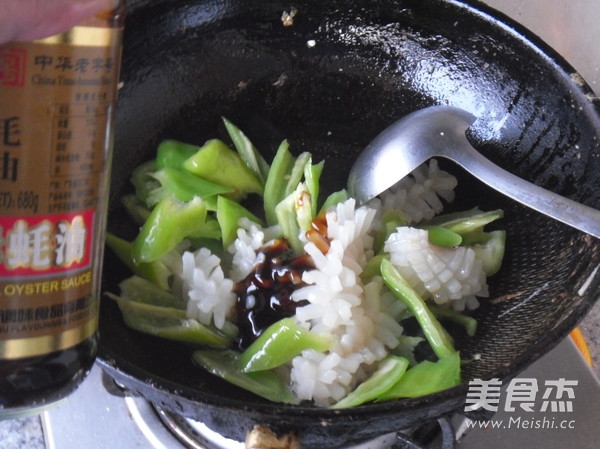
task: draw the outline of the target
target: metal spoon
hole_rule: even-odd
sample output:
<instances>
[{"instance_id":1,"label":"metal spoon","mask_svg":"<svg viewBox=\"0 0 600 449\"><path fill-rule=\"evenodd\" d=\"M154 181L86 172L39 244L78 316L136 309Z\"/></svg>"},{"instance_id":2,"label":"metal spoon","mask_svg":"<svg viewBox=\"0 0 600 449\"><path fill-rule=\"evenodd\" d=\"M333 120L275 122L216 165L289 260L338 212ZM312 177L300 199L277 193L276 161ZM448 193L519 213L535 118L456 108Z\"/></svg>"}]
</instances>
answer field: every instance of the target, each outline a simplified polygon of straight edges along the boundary
<instances>
[{"instance_id":1,"label":"metal spoon","mask_svg":"<svg viewBox=\"0 0 600 449\"><path fill-rule=\"evenodd\" d=\"M391 125L376 137L357 158L350 172L348 183L348 191L359 203L363 203L375 197L395 184L424 162L433 157L444 157L457 163L473 175L496 190L524 205L600 239L600 211L563 197L522 179L497 166L479 153L467 139L465 133L469 126L475 121L475 117L466 111L451 106L431 106L410 114Z\"/></svg>"}]
</instances>

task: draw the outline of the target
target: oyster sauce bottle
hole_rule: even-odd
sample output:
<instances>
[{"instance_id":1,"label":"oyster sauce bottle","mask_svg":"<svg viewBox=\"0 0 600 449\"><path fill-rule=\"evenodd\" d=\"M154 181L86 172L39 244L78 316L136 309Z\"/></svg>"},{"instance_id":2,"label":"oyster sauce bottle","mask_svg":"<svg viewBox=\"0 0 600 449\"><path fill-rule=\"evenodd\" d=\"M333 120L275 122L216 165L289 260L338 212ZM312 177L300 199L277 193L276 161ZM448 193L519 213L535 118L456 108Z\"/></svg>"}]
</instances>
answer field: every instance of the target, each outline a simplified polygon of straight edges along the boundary
<instances>
[{"instance_id":1,"label":"oyster sauce bottle","mask_svg":"<svg viewBox=\"0 0 600 449\"><path fill-rule=\"evenodd\" d=\"M97 327L112 141L112 126L119 75L124 6L121 2L114 10L99 14L64 33L31 42L16 42L0 45L0 420L34 414L67 397L82 381L94 362L98 342Z\"/></svg>"}]
</instances>

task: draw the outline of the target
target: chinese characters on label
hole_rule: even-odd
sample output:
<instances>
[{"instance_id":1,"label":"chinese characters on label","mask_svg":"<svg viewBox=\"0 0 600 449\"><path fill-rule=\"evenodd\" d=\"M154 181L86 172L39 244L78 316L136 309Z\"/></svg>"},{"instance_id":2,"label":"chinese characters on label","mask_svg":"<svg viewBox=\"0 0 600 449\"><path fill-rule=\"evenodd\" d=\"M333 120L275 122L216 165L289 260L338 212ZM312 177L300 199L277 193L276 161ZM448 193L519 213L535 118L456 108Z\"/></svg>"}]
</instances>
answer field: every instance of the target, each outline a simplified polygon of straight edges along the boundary
<instances>
[{"instance_id":1,"label":"chinese characters on label","mask_svg":"<svg viewBox=\"0 0 600 449\"><path fill-rule=\"evenodd\" d=\"M81 214L59 215L33 219L11 219L7 217L1 217L0 228L0 276L16 274L24 275L33 274L49 273L85 267L89 265L90 261L91 242L93 219L93 211L85 211Z\"/></svg>"},{"instance_id":2,"label":"chinese characters on label","mask_svg":"<svg viewBox=\"0 0 600 449\"><path fill-rule=\"evenodd\" d=\"M77 58L73 59L72 57L60 55L55 57L51 55L39 54L34 57L34 66L44 71L47 68L52 68L64 72L70 71L79 73L96 72L110 72L114 66L114 62L111 57L101 58L102 57L88 58Z\"/></svg>"},{"instance_id":3,"label":"chinese characters on label","mask_svg":"<svg viewBox=\"0 0 600 449\"><path fill-rule=\"evenodd\" d=\"M20 140L19 117L17 116L5 117L7 118L0 117L0 144L4 147L10 148L20 146ZM18 178L18 158L13 155L10 151L3 151L0 155L0 181L16 181Z\"/></svg>"},{"instance_id":4,"label":"chinese characters on label","mask_svg":"<svg viewBox=\"0 0 600 449\"><path fill-rule=\"evenodd\" d=\"M542 383L534 378L516 378L511 380L507 387L503 410L507 412L523 411L529 413L537 411L544 412L573 412L574 388L578 385L578 381L561 378L554 380L546 380ZM502 382L497 377L490 380L475 379L470 381L465 407L465 411L487 410L493 412L499 411L500 407Z\"/></svg>"}]
</instances>

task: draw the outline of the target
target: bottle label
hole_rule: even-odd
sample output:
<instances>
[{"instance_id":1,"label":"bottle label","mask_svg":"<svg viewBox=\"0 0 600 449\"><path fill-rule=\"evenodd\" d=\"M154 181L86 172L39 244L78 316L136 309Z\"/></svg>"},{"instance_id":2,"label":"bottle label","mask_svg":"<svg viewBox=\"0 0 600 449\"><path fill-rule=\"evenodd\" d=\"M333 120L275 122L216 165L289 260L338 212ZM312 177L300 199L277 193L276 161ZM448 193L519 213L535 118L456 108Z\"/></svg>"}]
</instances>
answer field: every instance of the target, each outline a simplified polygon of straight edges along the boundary
<instances>
[{"instance_id":1,"label":"bottle label","mask_svg":"<svg viewBox=\"0 0 600 449\"><path fill-rule=\"evenodd\" d=\"M0 47L0 358L9 359L41 355L73 346L90 337L97 329L100 263L102 251L111 139L110 119L114 112L115 94L119 70L121 29L76 27L67 34L31 43L8 44Z\"/></svg>"}]
</instances>

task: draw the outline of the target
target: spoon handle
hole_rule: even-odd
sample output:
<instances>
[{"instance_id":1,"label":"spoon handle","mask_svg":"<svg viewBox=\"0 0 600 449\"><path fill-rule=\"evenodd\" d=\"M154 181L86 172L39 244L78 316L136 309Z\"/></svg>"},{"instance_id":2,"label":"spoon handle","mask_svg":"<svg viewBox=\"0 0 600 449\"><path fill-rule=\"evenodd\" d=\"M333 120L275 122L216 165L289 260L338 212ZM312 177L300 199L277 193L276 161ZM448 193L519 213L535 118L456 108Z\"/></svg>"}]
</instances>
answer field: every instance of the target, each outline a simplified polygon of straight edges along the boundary
<instances>
[{"instance_id":1,"label":"spoon handle","mask_svg":"<svg viewBox=\"0 0 600 449\"><path fill-rule=\"evenodd\" d=\"M490 161L469 145L469 153L464 146L461 154L454 154L453 159L469 172L483 182L507 196L535 210L600 239L600 211L584 205L554 193L527 181L501 168Z\"/></svg>"}]
</instances>

